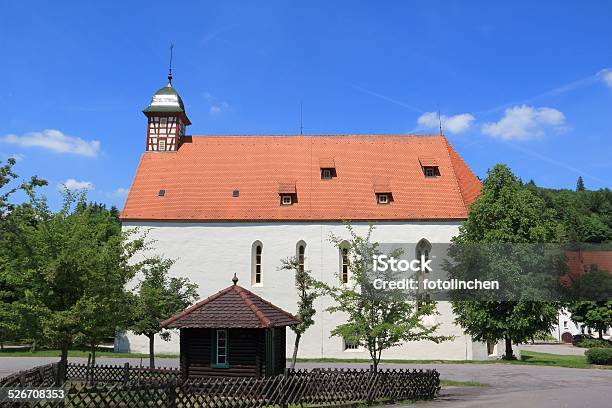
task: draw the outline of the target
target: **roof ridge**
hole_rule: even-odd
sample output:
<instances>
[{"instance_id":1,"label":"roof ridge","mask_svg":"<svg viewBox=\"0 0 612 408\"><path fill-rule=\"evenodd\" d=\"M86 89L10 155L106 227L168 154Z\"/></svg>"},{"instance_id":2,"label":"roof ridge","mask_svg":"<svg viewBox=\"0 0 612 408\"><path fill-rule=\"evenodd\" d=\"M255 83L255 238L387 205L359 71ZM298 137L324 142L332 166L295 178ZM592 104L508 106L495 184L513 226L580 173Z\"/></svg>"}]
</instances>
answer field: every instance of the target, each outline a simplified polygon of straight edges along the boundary
<instances>
[{"instance_id":1,"label":"roof ridge","mask_svg":"<svg viewBox=\"0 0 612 408\"><path fill-rule=\"evenodd\" d=\"M256 316L265 327L270 327L271 322L259 308L255 304L252 299L249 298L249 294L256 295L238 285L234 285L236 291L243 300L247 306L251 309Z\"/></svg>"},{"instance_id":2,"label":"roof ridge","mask_svg":"<svg viewBox=\"0 0 612 408\"><path fill-rule=\"evenodd\" d=\"M440 134L445 147L444 150L448 157L450 165L454 174L453 181L457 188L459 192L463 206L467 215L468 212L468 206L466 205L466 201L460 184L459 184L457 172L450 153L450 145L446 137L442 134Z\"/></svg>"},{"instance_id":3,"label":"roof ridge","mask_svg":"<svg viewBox=\"0 0 612 408\"><path fill-rule=\"evenodd\" d=\"M301 138L324 137L328 137L332 138L336 137L340 138L345 137L381 137L379 138L387 137L410 138L439 138L440 134L430 134L396 133L351 133L327 134L324 133L320 134L219 134L197 135L190 135L191 137L198 138L230 137L241 138L245 138L249 137L254 138Z\"/></svg>"},{"instance_id":4,"label":"roof ridge","mask_svg":"<svg viewBox=\"0 0 612 408\"><path fill-rule=\"evenodd\" d=\"M202 300L187 308L180 312L173 315L169 318L161 322L161 326L164 327L173 322L196 310L228 292L232 289L233 286L230 286Z\"/></svg>"},{"instance_id":5,"label":"roof ridge","mask_svg":"<svg viewBox=\"0 0 612 408\"><path fill-rule=\"evenodd\" d=\"M446 136L442 135L446 147L445 150L448 155L450 164L454 174L454 180L457 185L465 208L467 213L469 213L469 208L471 204L474 200L470 200L470 198L466 196L466 192L463 187L461 183L461 177L458 173L458 169L456 168L456 164L462 164L463 170L466 170L468 172L468 176L471 176L481 185L480 181L463 159L453 147L448 140ZM456 163L457 159L460 163ZM454 154L455 158L452 154Z\"/></svg>"},{"instance_id":6,"label":"roof ridge","mask_svg":"<svg viewBox=\"0 0 612 408\"><path fill-rule=\"evenodd\" d=\"M301 322L301 320L294 315L289 312L288 312L276 305L249 290L237 285L241 290L251 295L252 295L267 305L271 307L275 310L283 314L287 317L298 320Z\"/></svg>"}]
</instances>

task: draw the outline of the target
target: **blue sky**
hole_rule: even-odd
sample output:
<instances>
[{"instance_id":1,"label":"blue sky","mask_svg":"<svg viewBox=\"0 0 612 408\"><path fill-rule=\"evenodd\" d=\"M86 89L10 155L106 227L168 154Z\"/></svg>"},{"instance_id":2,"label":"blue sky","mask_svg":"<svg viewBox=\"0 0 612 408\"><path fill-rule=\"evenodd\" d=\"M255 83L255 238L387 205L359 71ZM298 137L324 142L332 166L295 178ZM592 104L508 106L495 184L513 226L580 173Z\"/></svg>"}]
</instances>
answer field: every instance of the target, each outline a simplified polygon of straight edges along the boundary
<instances>
[{"instance_id":1,"label":"blue sky","mask_svg":"<svg viewBox=\"0 0 612 408\"><path fill-rule=\"evenodd\" d=\"M574 188L577 177L582 174L588 189L612 186L612 52L612 3L608 1L575 2L377 1L157 2L152 0L123 2L3 2L3 21L0 27L0 160L13 155L19 159L17 170L22 177L37 174L51 182L45 192L54 203L58 201L58 185L69 180L69 186L90 186L89 198L121 207L145 143L145 117L140 111L147 105L153 92L166 83L169 43L175 43L174 82L184 101L191 121L190 134L298 134L302 101L304 133L437 133L437 112L440 108L447 137L480 178L496 163L506 163L524 180L534 179L539 186Z\"/></svg>"}]
</instances>

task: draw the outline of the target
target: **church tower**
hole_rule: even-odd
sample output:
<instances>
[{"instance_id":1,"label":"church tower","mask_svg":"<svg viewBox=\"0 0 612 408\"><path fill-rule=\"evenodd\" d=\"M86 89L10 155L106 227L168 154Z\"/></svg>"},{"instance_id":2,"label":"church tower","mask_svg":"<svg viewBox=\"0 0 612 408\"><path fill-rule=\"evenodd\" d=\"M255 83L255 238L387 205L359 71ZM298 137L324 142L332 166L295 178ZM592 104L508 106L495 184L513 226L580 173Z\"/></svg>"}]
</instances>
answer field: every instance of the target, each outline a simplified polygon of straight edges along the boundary
<instances>
[{"instance_id":1,"label":"church tower","mask_svg":"<svg viewBox=\"0 0 612 408\"><path fill-rule=\"evenodd\" d=\"M149 105L145 108L143 112L148 119L147 134L146 151L169 152L174 152L178 150L185 136L185 127L191 124L185 112L184 105L182 100L178 93L172 85L172 71L170 67L167 85L155 92Z\"/></svg>"}]
</instances>

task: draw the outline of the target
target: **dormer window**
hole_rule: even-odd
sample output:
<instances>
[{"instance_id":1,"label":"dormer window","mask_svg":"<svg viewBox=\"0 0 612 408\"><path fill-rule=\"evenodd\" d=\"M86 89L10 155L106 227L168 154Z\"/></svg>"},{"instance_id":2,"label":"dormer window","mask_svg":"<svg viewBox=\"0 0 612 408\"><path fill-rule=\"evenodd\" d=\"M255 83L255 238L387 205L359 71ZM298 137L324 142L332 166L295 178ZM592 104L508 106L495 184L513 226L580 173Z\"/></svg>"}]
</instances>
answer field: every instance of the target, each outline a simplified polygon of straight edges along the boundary
<instances>
[{"instance_id":1,"label":"dormer window","mask_svg":"<svg viewBox=\"0 0 612 408\"><path fill-rule=\"evenodd\" d=\"M440 176L439 166L436 159L429 157L419 157L419 161L424 175L426 177L435 177Z\"/></svg>"},{"instance_id":2,"label":"dormer window","mask_svg":"<svg viewBox=\"0 0 612 408\"><path fill-rule=\"evenodd\" d=\"M292 205L297 202L297 193L296 189L295 182L280 182L279 187L280 205L286 206Z\"/></svg>"},{"instance_id":3,"label":"dormer window","mask_svg":"<svg viewBox=\"0 0 612 408\"><path fill-rule=\"evenodd\" d=\"M287 194L285 195L281 195L281 205L292 205L293 203L293 199L292 195Z\"/></svg>"},{"instance_id":4,"label":"dormer window","mask_svg":"<svg viewBox=\"0 0 612 408\"><path fill-rule=\"evenodd\" d=\"M329 180L336 176L335 162L333 158L319 158L319 162L321 174L321 180Z\"/></svg>"},{"instance_id":5,"label":"dormer window","mask_svg":"<svg viewBox=\"0 0 612 408\"><path fill-rule=\"evenodd\" d=\"M388 180L384 179L378 179L380 180L375 180L374 185L374 191L376 198L377 204L386 205L390 204L393 201L392 190Z\"/></svg>"},{"instance_id":6,"label":"dormer window","mask_svg":"<svg viewBox=\"0 0 612 408\"><path fill-rule=\"evenodd\" d=\"M378 193L377 195L376 193L377 199L377 203L380 204L389 204L391 200L390 199L390 194L388 193Z\"/></svg>"}]
</instances>

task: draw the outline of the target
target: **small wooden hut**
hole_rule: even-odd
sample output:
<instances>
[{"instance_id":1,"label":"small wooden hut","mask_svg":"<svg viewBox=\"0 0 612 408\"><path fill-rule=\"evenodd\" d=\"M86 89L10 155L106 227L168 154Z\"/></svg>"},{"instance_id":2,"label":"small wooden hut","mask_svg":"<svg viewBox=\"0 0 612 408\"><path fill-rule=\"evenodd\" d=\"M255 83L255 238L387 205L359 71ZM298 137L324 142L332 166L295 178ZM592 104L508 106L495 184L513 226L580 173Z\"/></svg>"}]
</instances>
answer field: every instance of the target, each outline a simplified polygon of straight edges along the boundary
<instances>
[{"instance_id":1,"label":"small wooden hut","mask_svg":"<svg viewBox=\"0 0 612 408\"><path fill-rule=\"evenodd\" d=\"M283 373L286 366L286 327L301 323L296 317L238 285L238 279L234 274L233 285L195 304L161 323L163 328L172 329L180 329L180 363L183 379L205 376L239 376L254 377L273 376Z\"/></svg>"}]
</instances>

